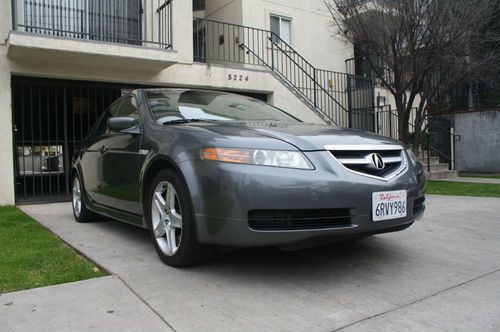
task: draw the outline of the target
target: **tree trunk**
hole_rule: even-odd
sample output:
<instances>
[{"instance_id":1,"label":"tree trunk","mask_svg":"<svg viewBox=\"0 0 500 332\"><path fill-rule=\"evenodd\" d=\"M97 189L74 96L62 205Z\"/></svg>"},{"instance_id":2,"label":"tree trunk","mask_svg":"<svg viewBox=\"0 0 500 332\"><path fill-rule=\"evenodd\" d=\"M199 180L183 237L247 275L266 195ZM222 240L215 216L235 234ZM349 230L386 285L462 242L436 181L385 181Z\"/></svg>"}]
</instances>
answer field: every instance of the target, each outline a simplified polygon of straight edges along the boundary
<instances>
[{"instance_id":1,"label":"tree trunk","mask_svg":"<svg viewBox=\"0 0 500 332\"><path fill-rule=\"evenodd\" d=\"M425 137L421 134L423 133L422 129L422 125L424 120L424 112L427 98L423 97L425 96L420 95L421 97L418 107L415 120L415 135L414 140L413 151L418 155L419 147L424 144L425 140Z\"/></svg>"},{"instance_id":2,"label":"tree trunk","mask_svg":"<svg viewBox=\"0 0 500 332\"><path fill-rule=\"evenodd\" d=\"M394 95L397 110L398 120L398 140L404 142L405 137L404 132L404 115L405 111L404 98L402 93L399 93Z\"/></svg>"}]
</instances>

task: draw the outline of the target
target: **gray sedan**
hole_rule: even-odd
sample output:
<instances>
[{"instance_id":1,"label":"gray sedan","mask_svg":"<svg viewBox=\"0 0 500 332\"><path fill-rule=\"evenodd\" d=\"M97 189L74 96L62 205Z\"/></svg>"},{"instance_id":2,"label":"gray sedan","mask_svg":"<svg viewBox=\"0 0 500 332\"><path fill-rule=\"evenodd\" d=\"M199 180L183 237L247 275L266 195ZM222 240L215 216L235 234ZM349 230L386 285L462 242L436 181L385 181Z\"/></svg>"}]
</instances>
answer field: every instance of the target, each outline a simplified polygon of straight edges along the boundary
<instances>
[{"instance_id":1,"label":"gray sedan","mask_svg":"<svg viewBox=\"0 0 500 332\"><path fill-rule=\"evenodd\" d=\"M422 167L413 154L396 141L369 133L301 122L285 112L261 101L247 97L212 91L169 89L138 90L122 97L106 109L73 159L73 213L78 222L92 221L100 214L149 229L158 255L166 264L179 267L199 263L212 255L215 246L245 247L276 246L293 249L356 237L405 229L423 214L425 177Z\"/></svg>"}]
</instances>

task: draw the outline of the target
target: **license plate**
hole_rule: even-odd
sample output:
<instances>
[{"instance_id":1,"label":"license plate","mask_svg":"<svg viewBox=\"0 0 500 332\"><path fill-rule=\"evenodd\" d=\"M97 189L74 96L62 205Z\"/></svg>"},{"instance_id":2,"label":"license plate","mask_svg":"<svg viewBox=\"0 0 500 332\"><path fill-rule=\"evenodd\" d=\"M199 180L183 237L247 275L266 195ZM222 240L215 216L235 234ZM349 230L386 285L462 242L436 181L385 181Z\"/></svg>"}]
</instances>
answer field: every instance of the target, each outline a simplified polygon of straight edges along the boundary
<instances>
[{"instance_id":1,"label":"license plate","mask_svg":"<svg viewBox=\"0 0 500 332\"><path fill-rule=\"evenodd\" d=\"M396 191L376 192L372 194L372 211L373 221L377 221L394 219L406 217L407 213L407 194L406 190Z\"/></svg>"}]
</instances>

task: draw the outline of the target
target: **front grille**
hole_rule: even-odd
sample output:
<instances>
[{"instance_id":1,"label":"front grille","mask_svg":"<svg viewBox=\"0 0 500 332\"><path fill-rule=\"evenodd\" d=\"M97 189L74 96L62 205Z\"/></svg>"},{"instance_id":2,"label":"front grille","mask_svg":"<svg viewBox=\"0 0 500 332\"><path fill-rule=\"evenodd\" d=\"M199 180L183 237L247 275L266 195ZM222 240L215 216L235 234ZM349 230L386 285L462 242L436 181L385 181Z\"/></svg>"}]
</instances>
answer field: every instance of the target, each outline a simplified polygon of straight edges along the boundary
<instances>
[{"instance_id":1,"label":"front grille","mask_svg":"<svg viewBox=\"0 0 500 332\"><path fill-rule=\"evenodd\" d=\"M292 230L307 230L346 227L351 226L351 220L350 209L343 208L341 209L319 209L297 210L251 210L248 214L248 221L250 228L254 230L265 231Z\"/></svg>"},{"instance_id":2,"label":"front grille","mask_svg":"<svg viewBox=\"0 0 500 332\"><path fill-rule=\"evenodd\" d=\"M419 213L424 207L425 200L425 196L423 196L419 198L414 200L413 209L413 215Z\"/></svg>"},{"instance_id":3,"label":"front grille","mask_svg":"<svg viewBox=\"0 0 500 332\"><path fill-rule=\"evenodd\" d=\"M352 145L354 146L340 147L333 146L329 151L341 164L349 170L363 175L372 176L385 179L388 179L397 174L406 167L406 159L404 151L402 147L397 145L391 146L383 146L385 145L367 147ZM376 159L381 160L383 163L377 163Z\"/></svg>"}]
</instances>

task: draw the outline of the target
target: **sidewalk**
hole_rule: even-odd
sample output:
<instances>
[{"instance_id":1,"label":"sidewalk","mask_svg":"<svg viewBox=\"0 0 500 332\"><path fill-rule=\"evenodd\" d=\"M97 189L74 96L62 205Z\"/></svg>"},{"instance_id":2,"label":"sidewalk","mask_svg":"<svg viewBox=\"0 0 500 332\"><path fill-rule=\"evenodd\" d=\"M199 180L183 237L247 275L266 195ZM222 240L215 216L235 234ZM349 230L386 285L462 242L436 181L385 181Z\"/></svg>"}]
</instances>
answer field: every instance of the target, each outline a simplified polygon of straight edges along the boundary
<instances>
[{"instance_id":1,"label":"sidewalk","mask_svg":"<svg viewBox=\"0 0 500 332\"><path fill-rule=\"evenodd\" d=\"M0 331L81 331L85 330L108 331L170 331L170 327L123 282L116 275L77 282L46 287L4 294L0 294Z\"/></svg>"},{"instance_id":2,"label":"sidewalk","mask_svg":"<svg viewBox=\"0 0 500 332\"><path fill-rule=\"evenodd\" d=\"M462 177L456 177L458 178L438 179L434 179L431 181L442 181L453 182L470 183L491 184L499 184L500 186L500 179L486 178L482 178Z\"/></svg>"}]
</instances>

